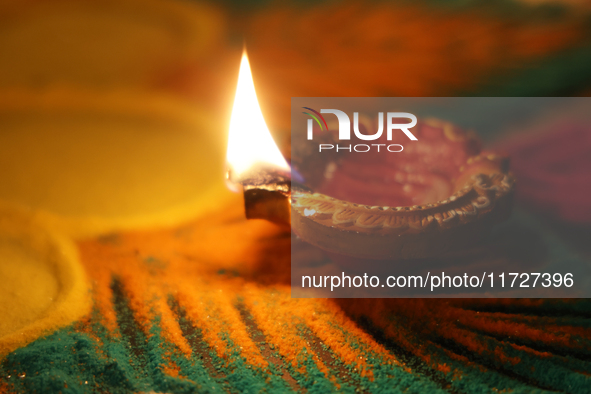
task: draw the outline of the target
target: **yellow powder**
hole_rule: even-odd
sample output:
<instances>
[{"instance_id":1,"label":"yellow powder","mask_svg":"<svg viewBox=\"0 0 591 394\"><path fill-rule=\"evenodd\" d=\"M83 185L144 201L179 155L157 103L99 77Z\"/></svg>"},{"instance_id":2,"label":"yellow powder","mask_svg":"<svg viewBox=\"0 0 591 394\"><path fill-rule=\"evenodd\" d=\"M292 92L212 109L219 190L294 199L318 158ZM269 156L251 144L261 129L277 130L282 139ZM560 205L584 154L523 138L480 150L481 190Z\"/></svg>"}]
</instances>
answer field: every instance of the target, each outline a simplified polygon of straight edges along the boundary
<instances>
[{"instance_id":1,"label":"yellow powder","mask_svg":"<svg viewBox=\"0 0 591 394\"><path fill-rule=\"evenodd\" d=\"M25 90L17 90L0 95L0 180L0 199L37 210L36 214L68 234L78 236L91 235L103 232L146 226L174 224L202 213L230 194L223 183L225 135L222 123L207 115L195 105L170 97L136 94L122 91L100 94L93 91L65 89L52 89L43 93Z\"/></svg>"},{"instance_id":2,"label":"yellow powder","mask_svg":"<svg viewBox=\"0 0 591 394\"><path fill-rule=\"evenodd\" d=\"M212 70L219 71L219 53L225 53L226 19L224 10L210 3L158 0L68 0L36 1L2 0L0 7L0 101L0 199L21 208L33 209L40 220L70 235L81 236L146 226L176 224L210 208L209 202L219 202L225 192L223 166L226 130L225 117L204 108L217 108L212 97L225 94L212 77ZM203 91L212 92L204 98Z\"/></svg>"},{"instance_id":3,"label":"yellow powder","mask_svg":"<svg viewBox=\"0 0 591 394\"><path fill-rule=\"evenodd\" d=\"M11 351L32 341L42 335L77 320L90 310L90 297L84 271L79 262L75 245L55 232L39 226L31 216L25 212L0 206L0 317L0 358Z\"/></svg>"},{"instance_id":4,"label":"yellow powder","mask_svg":"<svg viewBox=\"0 0 591 394\"><path fill-rule=\"evenodd\" d=\"M0 244L0 280L2 284L0 288L0 299L3 300L1 308L3 318L0 322L0 336L4 336L17 329L21 329L42 315L51 305L57 297L59 290L59 286L56 276L51 267L46 264L43 257L19 244L17 240L1 239Z\"/></svg>"}]
</instances>

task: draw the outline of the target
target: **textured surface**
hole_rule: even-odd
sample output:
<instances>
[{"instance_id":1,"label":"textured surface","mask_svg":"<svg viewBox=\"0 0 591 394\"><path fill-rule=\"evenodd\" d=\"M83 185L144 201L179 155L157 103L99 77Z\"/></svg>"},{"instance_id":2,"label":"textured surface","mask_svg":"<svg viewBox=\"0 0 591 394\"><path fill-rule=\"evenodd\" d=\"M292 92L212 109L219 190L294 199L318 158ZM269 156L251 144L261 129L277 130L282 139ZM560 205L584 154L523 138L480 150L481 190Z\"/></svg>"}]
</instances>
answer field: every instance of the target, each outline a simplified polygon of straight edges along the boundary
<instances>
[{"instance_id":1,"label":"textured surface","mask_svg":"<svg viewBox=\"0 0 591 394\"><path fill-rule=\"evenodd\" d=\"M10 352L31 342L48 332L69 325L86 314L91 310L91 300L84 270L79 261L75 245L72 241L44 227L29 213L6 207L0 203L0 317L0 359Z\"/></svg>"},{"instance_id":2,"label":"textured surface","mask_svg":"<svg viewBox=\"0 0 591 394\"><path fill-rule=\"evenodd\" d=\"M586 300L349 300L291 299L289 287L289 236L265 221L244 221L239 202L200 221L172 230L118 234L80 243L82 259L93 284L94 312L84 319L9 355L2 363L0 379L10 392L153 391L164 392L286 392L305 390L312 392L440 392L463 393L486 392L589 392L591 365L591 303ZM573 250L559 250L563 259L572 255Z\"/></svg>"}]
</instances>

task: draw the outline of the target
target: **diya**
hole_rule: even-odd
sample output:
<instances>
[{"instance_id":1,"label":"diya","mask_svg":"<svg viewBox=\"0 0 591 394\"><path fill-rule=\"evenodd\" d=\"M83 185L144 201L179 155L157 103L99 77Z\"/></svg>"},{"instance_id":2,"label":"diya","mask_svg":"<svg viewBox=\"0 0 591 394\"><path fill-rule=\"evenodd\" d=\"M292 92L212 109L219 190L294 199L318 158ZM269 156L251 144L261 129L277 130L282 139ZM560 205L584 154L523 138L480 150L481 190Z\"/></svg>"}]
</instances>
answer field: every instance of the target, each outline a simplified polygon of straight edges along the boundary
<instances>
[{"instance_id":1,"label":"diya","mask_svg":"<svg viewBox=\"0 0 591 394\"><path fill-rule=\"evenodd\" d=\"M515 181L509 170L507 157L482 150L480 142L474 134L462 131L450 123L431 119L420 121L413 131L421 142L421 149L410 149L403 160L397 159L369 165L383 169L373 179L367 170L368 166L330 155L292 155L292 165L295 173L307 180L305 185L289 177L290 168L273 142L258 106L247 58L243 55L241 68L230 128L227 180L235 190L237 183L243 187L246 218L269 220L292 229L299 238L328 252L357 258L386 260L429 258L448 254L472 247L486 237L494 225L509 218ZM380 184L379 191L371 192L372 182Z\"/></svg>"}]
</instances>

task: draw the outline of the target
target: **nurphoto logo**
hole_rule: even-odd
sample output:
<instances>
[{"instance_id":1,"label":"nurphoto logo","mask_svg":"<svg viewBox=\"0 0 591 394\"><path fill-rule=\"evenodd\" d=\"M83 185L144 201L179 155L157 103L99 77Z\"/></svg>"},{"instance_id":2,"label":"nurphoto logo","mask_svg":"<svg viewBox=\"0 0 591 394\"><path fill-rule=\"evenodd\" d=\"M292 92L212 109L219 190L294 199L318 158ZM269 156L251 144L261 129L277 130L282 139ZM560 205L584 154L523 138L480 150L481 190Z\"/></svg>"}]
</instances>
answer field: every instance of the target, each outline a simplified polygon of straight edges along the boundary
<instances>
[{"instance_id":1,"label":"nurphoto logo","mask_svg":"<svg viewBox=\"0 0 591 394\"><path fill-rule=\"evenodd\" d=\"M387 112L386 121L384 121L384 112L378 112L378 130L373 134L364 134L360 131L359 122L359 112L353 112L353 131L356 138L365 141L374 141L382 137L385 128L386 130L386 139L391 142L394 130L402 131L411 141L418 141L409 129L413 128L417 123L417 117L411 113L403 112ZM322 132L328 131L328 126L326 121L322 114L332 114L337 117L338 125L338 141L344 141L351 140L351 121L349 116L343 111L336 109L321 109L319 112L309 107L302 107L310 112L302 112L311 117L307 122L307 140L313 140L314 132L314 122L316 122ZM359 152L363 153L372 150L380 151L380 147L390 152L402 152L403 146L399 144L354 144L356 145L326 144L319 144L319 152L330 150L354 152ZM398 123L402 119L407 119L411 122L402 123Z\"/></svg>"}]
</instances>

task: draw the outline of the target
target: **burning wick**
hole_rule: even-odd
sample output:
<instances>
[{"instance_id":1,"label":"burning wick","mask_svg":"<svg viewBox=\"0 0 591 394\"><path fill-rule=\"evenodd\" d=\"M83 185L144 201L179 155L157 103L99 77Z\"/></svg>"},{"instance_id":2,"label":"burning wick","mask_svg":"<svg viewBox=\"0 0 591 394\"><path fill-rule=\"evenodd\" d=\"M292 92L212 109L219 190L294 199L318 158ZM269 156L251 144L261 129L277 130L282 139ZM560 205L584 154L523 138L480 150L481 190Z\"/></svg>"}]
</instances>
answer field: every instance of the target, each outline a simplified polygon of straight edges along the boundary
<instances>
[{"instance_id":1,"label":"burning wick","mask_svg":"<svg viewBox=\"0 0 591 394\"><path fill-rule=\"evenodd\" d=\"M247 55L245 50L242 57L234 103L230 121L228 146L227 151L227 162L226 183L231 190L236 192L243 191L245 204L245 211L247 219L261 218L283 225L290 226L291 168L281 153L273 139L266 124L258 102Z\"/></svg>"}]
</instances>

